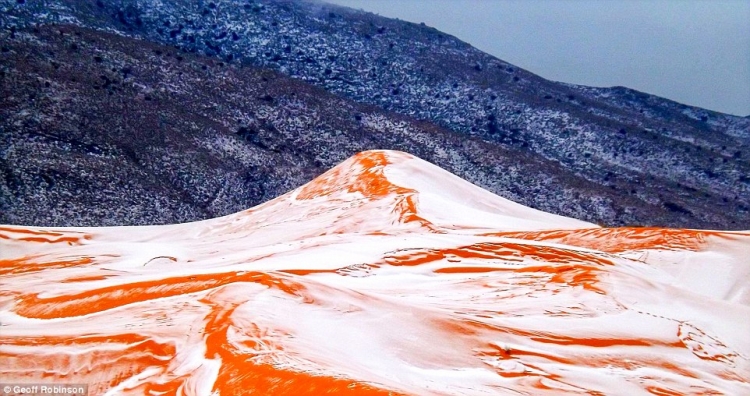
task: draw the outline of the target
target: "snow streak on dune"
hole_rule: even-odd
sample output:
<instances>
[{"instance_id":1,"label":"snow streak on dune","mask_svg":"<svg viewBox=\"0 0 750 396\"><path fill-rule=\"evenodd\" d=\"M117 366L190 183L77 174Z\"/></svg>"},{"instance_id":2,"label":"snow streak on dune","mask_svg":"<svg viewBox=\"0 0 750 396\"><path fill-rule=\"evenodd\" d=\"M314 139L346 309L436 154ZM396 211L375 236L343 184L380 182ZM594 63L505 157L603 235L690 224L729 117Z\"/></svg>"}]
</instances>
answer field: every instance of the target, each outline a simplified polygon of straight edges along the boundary
<instances>
[{"instance_id":1,"label":"snow streak on dune","mask_svg":"<svg viewBox=\"0 0 750 396\"><path fill-rule=\"evenodd\" d=\"M209 221L167 226L51 229L10 226L0 227L0 376L4 381L88 383L92 394L286 394L290 395L357 394L483 395L494 394L750 394L750 233L634 228L607 229L523 207L489 193L415 157L399 152L369 151L357 155L303 187L250 210Z\"/></svg>"}]
</instances>

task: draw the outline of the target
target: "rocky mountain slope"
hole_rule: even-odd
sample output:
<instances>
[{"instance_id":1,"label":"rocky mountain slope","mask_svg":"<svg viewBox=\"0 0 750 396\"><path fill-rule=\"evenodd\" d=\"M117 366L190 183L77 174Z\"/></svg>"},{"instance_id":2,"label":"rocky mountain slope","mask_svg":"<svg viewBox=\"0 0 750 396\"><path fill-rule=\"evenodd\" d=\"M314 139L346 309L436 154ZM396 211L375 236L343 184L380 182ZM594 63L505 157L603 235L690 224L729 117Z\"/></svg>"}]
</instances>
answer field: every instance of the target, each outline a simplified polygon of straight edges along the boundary
<instances>
[{"instance_id":1,"label":"rocky mountain slope","mask_svg":"<svg viewBox=\"0 0 750 396\"><path fill-rule=\"evenodd\" d=\"M251 209L219 218L187 224L133 227L52 228L0 226L0 352L4 360L0 374L5 382L89 385L89 394L141 395L146 394L220 395L248 394L297 395L345 394L356 395L618 394L637 395L694 394L748 394L750 390L750 263L747 257L750 233L638 228L607 228L534 210L498 197L409 154L389 151L370 151L357 154L304 186Z\"/></svg>"},{"instance_id":2,"label":"rocky mountain slope","mask_svg":"<svg viewBox=\"0 0 750 396\"><path fill-rule=\"evenodd\" d=\"M200 219L249 207L300 184L354 152L370 148L392 148L412 152L485 188L533 207L607 225L630 224L732 229L748 228L750 218L750 120L690 107L624 88L591 88L551 82L490 56L434 29L322 3L287 1L90 1L50 0L29 2L4 0L2 4L3 46L2 58L3 120L2 159L3 221L30 224L144 224ZM95 140L108 141L109 155L121 156L92 165L85 151L76 157L58 137L77 147ZM70 155L86 164L79 170L64 169ZM231 151L208 142L230 136ZM94 168L109 167L96 183ZM44 172L56 187L44 188ZM101 197L97 190L105 185L112 192ZM112 203L122 212L108 213ZM310 93L296 99L297 90Z\"/></svg>"}]
</instances>

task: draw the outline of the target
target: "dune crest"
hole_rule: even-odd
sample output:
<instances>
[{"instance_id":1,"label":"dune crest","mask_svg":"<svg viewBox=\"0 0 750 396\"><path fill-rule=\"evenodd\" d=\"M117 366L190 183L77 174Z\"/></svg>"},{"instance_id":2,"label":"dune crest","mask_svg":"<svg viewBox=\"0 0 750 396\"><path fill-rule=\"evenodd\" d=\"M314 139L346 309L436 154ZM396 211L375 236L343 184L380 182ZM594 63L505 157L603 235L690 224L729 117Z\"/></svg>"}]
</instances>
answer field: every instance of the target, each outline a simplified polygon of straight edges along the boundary
<instances>
[{"instance_id":1,"label":"dune crest","mask_svg":"<svg viewBox=\"0 0 750 396\"><path fill-rule=\"evenodd\" d=\"M46 229L0 225L0 376L6 382L88 383L92 394L290 394L434 395L535 394L639 394L750 393L750 282L750 233L642 228L607 228L530 209L492 194L409 154L391 151L361 152L308 184L252 209L212 220L165 226Z\"/></svg>"}]
</instances>

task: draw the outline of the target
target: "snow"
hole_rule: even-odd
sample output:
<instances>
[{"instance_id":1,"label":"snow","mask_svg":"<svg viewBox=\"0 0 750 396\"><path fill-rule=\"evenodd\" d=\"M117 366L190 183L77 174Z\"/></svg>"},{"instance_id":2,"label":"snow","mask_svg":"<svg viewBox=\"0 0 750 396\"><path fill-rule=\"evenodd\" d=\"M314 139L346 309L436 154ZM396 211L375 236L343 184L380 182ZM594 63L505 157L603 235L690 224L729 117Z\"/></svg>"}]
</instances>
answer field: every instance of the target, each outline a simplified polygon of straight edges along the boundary
<instances>
[{"instance_id":1,"label":"snow","mask_svg":"<svg viewBox=\"0 0 750 396\"><path fill-rule=\"evenodd\" d=\"M488 228L514 230L529 230L598 227L593 224L547 213L529 208L498 196L465 181L454 175L435 166L428 166L423 161L413 157L407 157L387 168L386 173L388 180L395 184L413 189L419 192L419 211L426 218L434 223L446 226L470 223L475 228Z\"/></svg>"},{"instance_id":2,"label":"snow","mask_svg":"<svg viewBox=\"0 0 750 396\"><path fill-rule=\"evenodd\" d=\"M94 394L142 394L150 392L173 392L190 395L233 394L239 389L261 393L319 394L324 393L448 395L601 393L607 394L702 393L746 394L750 392L750 302L749 233L690 230L611 229L534 210L494 195L412 155L391 151L371 151L358 154L306 185L247 211L206 221L164 226L42 229L33 227L0 226L0 353L5 357L0 374L6 381L29 382L51 377L73 383L88 383Z\"/></svg>"}]
</instances>

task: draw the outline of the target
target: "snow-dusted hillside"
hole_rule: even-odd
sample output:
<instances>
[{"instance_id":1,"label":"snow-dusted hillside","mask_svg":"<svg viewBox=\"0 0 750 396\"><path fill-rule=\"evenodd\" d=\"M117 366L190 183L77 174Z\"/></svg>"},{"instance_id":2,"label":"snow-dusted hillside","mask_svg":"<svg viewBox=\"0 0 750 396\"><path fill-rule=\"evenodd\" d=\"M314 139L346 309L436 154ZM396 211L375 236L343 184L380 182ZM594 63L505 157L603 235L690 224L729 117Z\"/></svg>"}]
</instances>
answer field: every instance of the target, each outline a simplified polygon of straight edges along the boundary
<instances>
[{"instance_id":1,"label":"snow-dusted hillside","mask_svg":"<svg viewBox=\"0 0 750 396\"><path fill-rule=\"evenodd\" d=\"M253 209L215 219L178 225L98 228L64 228L0 227L0 376L4 381L89 383L92 394L310 394L417 394L421 395L552 394L746 394L750 392L750 259L750 233L642 228L607 228L534 210L494 195L409 154L392 151L369 151L358 154L305 185Z\"/></svg>"},{"instance_id":2,"label":"snow-dusted hillside","mask_svg":"<svg viewBox=\"0 0 750 396\"><path fill-rule=\"evenodd\" d=\"M625 88L592 88L549 81L487 54L436 29L319 2L288 0L36 0L32 1L0 0L0 127L7 132L0 139L0 221L14 224L55 225L159 224L216 217L258 204L300 185L354 153L373 148L397 149L419 155L497 194L535 208L608 226L643 225L741 230L750 227L750 119L695 108ZM458 142L443 140L444 133L419 133L427 124L450 131ZM112 167L102 179L90 176L103 167ZM244 143L228 137L241 129ZM89 156L110 156L104 165ZM121 208L115 215L105 213L109 206ZM67 163L88 163L71 170ZM96 196L104 186L110 194Z\"/></svg>"}]
</instances>

